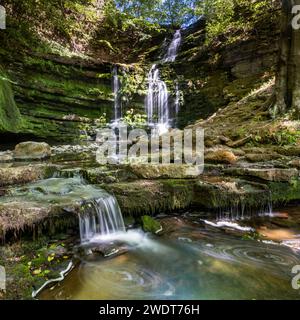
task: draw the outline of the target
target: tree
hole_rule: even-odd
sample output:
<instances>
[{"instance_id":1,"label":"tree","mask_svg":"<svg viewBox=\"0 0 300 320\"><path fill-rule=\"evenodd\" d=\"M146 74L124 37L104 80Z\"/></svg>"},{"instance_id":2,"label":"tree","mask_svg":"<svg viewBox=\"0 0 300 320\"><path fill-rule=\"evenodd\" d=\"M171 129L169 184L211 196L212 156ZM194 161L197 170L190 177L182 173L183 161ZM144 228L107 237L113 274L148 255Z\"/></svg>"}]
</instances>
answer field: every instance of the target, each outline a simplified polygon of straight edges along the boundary
<instances>
[{"instance_id":1,"label":"tree","mask_svg":"<svg viewBox=\"0 0 300 320\"><path fill-rule=\"evenodd\" d=\"M284 113L289 110L294 111L299 117L300 113L300 31L293 28L291 23L294 18L292 11L293 6L300 5L300 0L282 0L281 36L280 43L280 53L278 69L276 80L276 93L275 91L276 101L274 107L271 109L274 116Z\"/></svg>"},{"instance_id":2,"label":"tree","mask_svg":"<svg viewBox=\"0 0 300 320\"><path fill-rule=\"evenodd\" d=\"M195 16L195 8L197 0L151 0L153 1L145 0L134 0L130 1L126 0L115 0L116 7L121 11L135 17L142 18L151 22L179 27L187 23L192 20Z\"/></svg>"},{"instance_id":3,"label":"tree","mask_svg":"<svg viewBox=\"0 0 300 320\"><path fill-rule=\"evenodd\" d=\"M161 13L162 11L162 18L161 20L165 23L175 27L179 27L183 25L188 24L195 18L195 12L196 2L198 1L192 0L164 0L163 3Z\"/></svg>"}]
</instances>

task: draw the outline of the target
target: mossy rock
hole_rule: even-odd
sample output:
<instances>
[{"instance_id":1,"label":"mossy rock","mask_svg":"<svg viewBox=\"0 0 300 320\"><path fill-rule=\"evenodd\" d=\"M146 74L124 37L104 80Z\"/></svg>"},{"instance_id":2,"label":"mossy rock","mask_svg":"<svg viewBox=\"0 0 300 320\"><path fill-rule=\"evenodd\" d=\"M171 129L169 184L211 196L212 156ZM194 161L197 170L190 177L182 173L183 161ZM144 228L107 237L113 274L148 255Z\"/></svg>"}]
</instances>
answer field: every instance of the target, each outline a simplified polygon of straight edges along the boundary
<instances>
[{"instance_id":1,"label":"mossy rock","mask_svg":"<svg viewBox=\"0 0 300 320\"><path fill-rule=\"evenodd\" d=\"M160 223L158 221L151 217L147 215L141 217L142 225L143 229L145 232L149 232L155 234L159 233L162 229L162 227Z\"/></svg>"},{"instance_id":2,"label":"mossy rock","mask_svg":"<svg viewBox=\"0 0 300 320\"><path fill-rule=\"evenodd\" d=\"M19 110L15 102L11 85L9 81L2 72L0 67L0 132L12 132L14 133L19 131L21 127L22 123L21 115Z\"/></svg>"}]
</instances>

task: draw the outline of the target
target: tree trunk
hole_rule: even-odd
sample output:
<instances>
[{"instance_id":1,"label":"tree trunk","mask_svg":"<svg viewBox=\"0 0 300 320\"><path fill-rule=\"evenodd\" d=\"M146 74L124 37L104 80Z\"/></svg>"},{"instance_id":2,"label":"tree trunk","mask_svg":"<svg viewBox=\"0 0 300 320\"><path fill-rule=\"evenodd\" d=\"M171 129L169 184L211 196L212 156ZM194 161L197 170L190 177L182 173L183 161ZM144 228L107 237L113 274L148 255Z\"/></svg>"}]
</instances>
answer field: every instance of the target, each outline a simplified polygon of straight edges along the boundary
<instances>
[{"instance_id":1,"label":"tree trunk","mask_svg":"<svg viewBox=\"0 0 300 320\"><path fill-rule=\"evenodd\" d=\"M284 113L291 110L299 114L300 112L300 30L293 29L291 23L293 18L292 9L293 5L300 5L300 0L282 0L281 36L280 43L280 50L279 63L276 81L276 102L273 111L274 116Z\"/></svg>"}]
</instances>

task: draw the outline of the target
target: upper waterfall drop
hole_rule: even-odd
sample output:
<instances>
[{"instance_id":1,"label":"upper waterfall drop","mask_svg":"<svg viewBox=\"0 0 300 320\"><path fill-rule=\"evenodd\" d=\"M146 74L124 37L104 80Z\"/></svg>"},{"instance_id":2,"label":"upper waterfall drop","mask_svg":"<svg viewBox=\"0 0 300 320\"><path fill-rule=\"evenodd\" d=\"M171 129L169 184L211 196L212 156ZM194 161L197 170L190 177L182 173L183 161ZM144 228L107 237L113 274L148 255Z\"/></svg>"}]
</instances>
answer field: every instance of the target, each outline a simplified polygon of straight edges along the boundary
<instances>
[{"instance_id":1,"label":"upper waterfall drop","mask_svg":"<svg viewBox=\"0 0 300 320\"><path fill-rule=\"evenodd\" d=\"M166 55L163 61L164 62L174 62L176 59L180 45L181 45L182 38L181 34L181 30L180 29L176 31L173 37L173 39L169 47Z\"/></svg>"},{"instance_id":2,"label":"upper waterfall drop","mask_svg":"<svg viewBox=\"0 0 300 320\"><path fill-rule=\"evenodd\" d=\"M179 109L180 99L178 83L176 85L176 95L175 100L173 105L170 105L169 98L169 94L168 89L166 84L160 77L160 71L157 65L153 64L148 74L148 91L147 96L145 102L145 108L147 113L148 119L148 123L151 125L155 124L158 130L159 134L162 134L168 130L171 124L170 114L177 114ZM161 62L163 64L167 62L174 62L176 59L179 47L180 47L182 38L181 34L181 30L177 30L175 33L164 58Z\"/></svg>"},{"instance_id":3,"label":"upper waterfall drop","mask_svg":"<svg viewBox=\"0 0 300 320\"><path fill-rule=\"evenodd\" d=\"M89 210L87 210L83 213L79 215L79 224L81 241L82 243L91 241L95 237L99 238L115 234L119 232L125 232L126 230L121 210L115 197L103 191L100 197L91 202L89 206Z\"/></svg>"},{"instance_id":4,"label":"upper waterfall drop","mask_svg":"<svg viewBox=\"0 0 300 320\"><path fill-rule=\"evenodd\" d=\"M113 71L113 83L114 101L114 120L117 120L121 118L122 116L121 104L120 99L119 90L120 92L120 82L118 74L118 67L116 66L114 66Z\"/></svg>"}]
</instances>

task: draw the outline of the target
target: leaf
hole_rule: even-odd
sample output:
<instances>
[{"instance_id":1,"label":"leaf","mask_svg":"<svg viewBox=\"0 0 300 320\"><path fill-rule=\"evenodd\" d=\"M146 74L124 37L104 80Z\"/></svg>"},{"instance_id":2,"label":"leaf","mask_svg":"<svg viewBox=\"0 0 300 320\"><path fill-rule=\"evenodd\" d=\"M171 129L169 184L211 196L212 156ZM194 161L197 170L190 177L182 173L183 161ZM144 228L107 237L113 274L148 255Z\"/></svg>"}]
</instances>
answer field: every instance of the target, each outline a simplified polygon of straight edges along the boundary
<instances>
[{"instance_id":1,"label":"leaf","mask_svg":"<svg viewBox=\"0 0 300 320\"><path fill-rule=\"evenodd\" d=\"M34 274L32 275L39 275L42 271L40 267L39 269L35 269L32 273Z\"/></svg>"},{"instance_id":2,"label":"leaf","mask_svg":"<svg viewBox=\"0 0 300 320\"><path fill-rule=\"evenodd\" d=\"M55 257L53 255L49 255L51 256L48 256L47 261L48 259L48 263L49 262L53 261Z\"/></svg>"}]
</instances>

